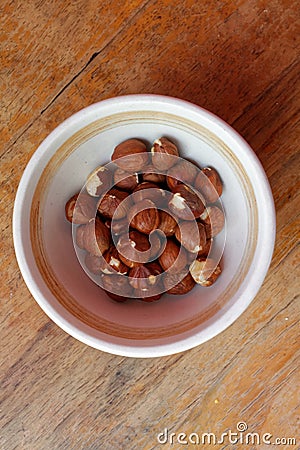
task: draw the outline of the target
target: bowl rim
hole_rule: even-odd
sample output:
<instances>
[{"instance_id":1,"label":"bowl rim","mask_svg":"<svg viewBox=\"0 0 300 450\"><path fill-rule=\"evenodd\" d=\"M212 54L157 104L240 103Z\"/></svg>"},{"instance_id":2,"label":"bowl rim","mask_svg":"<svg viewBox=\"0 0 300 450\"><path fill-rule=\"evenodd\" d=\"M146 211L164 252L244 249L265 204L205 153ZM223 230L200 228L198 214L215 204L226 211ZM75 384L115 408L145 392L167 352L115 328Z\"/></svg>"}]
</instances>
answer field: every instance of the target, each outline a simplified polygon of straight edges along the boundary
<instances>
[{"instance_id":1,"label":"bowl rim","mask_svg":"<svg viewBox=\"0 0 300 450\"><path fill-rule=\"evenodd\" d=\"M190 349L210 339L223 331L229 326L243 313L259 291L270 265L273 253L275 240L276 224L274 201L268 179L258 158L250 146L230 125L214 114L199 106L184 100L167 96L151 94L135 94L110 98L93 104L73 114L54 129L41 143L32 156L24 171L16 194L13 213L13 238L16 256L21 273L28 288L34 298L49 318L70 335L90 346L117 355L135 357L149 357L170 355ZM245 156L246 155L255 170L255 179L256 185L264 195L264 221L265 227L262 231L265 239L265 245L261 248L259 253L255 252L255 267L251 267L250 281L243 291L244 304L235 305L234 314L226 312L222 316L206 326L205 331L205 338L200 332L179 341L156 345L150 345L145 342L138 342L136 346L117 344L95 336L91 333L86 333L57 312L49 303L35 282L22 233L22 213L28 193L28 189L32 172L48 147L55 146L56 141L71 128L79 126L83 118L88 120L89 115L96 111L114 108L120 108L120 104L125 108L131 109L133 105L145 106L154 102L173 108L177 107L196 116L213 125L228 136Z\"/></svg>"}]
</instances>

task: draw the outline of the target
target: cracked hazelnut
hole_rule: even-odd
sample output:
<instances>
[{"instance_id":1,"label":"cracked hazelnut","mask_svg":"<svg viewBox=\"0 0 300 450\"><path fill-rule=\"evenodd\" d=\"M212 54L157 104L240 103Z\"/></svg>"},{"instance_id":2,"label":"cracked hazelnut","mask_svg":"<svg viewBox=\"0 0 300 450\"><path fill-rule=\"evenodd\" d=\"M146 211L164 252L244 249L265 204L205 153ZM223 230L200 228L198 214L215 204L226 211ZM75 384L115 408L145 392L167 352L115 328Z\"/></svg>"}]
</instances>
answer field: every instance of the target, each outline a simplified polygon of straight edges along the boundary
<instances>
[{"instance_id":1,"label":"cracked hazelnut","mask_svg":"<svg viewBox=\"0 0 300 450\"><path fill-rule=\"evenodd\" d=\"M69 199L65 206L65 215L67 220L72 223L77 224L85 224L96 215L96 207L94 199L88 195L84 193L79 193L81 194L76 194Z\"/></svg>"},{"instance_id":2,"label":"cracked hazelnut","mask_svg":"<svg viewBox=\"0 0 300 450\"><path fill-rule=\"evenodd\" d=\"M92 255L97 256L101 256L109 248L111 240L111 235L109 230L99 218L95 218L97 219L92 219L86 224L83 238L84 248Z\"/></svg>"},{"instance_id":3,"label":"cracked hazelnut","mask_svg":"<svg viewBox=\"0 0 300 450\"><path fill-rule=\"evenodd\" d=\"M158 258L160 266L165 270L175 272L179 272L186 266L187 262L187 256L186 252L183 247L180 248L174 241L169 238L167 240L165 248L161 255Z\"/></svg>"},{"instance_id":4,"label":"cracked hazelnut","mask_svg":"<svg viewBox=\"0 0 300 450\"><path fill-rule=\"evenodd\" d=\"M115 163L120 168L129 172L137 172L143 169L144 166L148 163L148 159L149 155L147 151L146 145L141 141L137 139L129 139L116 146L114 150L111 158Z\"/></svg>"},{"instance_id":5,"label":"cracked hazelnut","mask_svg":"<svg viewBox=\"0 0 300 450\"><path fill-rule=\"evenodd\" d=\"M168 204L170 209L175 215L181 219L186 220L193 220L200 217L205 207L203 198L200 193L196 193L194 190L183 184L179 184L174 190L173 195Z\"/></svg>"},{"instance_id":6,"label":"cracked hazelnut","mask_svg":"<svg viewBox=\"0 0 300 450\"><path fill-rule=\"evenodd\" d=\"M214 237L221 232L224 227L225 221L225 219L223 211L219 208L215 206L208 206L200 216L200 220L204 223L207 237L210 238Z\"/></svg>"},{"instance_id":7,"label":"cracked hazelnut","mask_svg":"<svg viewBox=\"0 0 300 450\"><path fill-rule=\"evenodd\" d=\"M179 159L179 161L172 167L168 170L166 180L168 186L172 192L179 185L183 183L193 185L195 179L199 170L194 164L187 160Z\"/></svg>"},{"instance_id":8,"label":"cracked hazelnut","mask_svg":"<svg viewBox=\"0 0 300 450\"><path fill-rule=\"evenodd\" d=\"M94 197L98 197L110 187L112 182L112 170L106 166L98 166L88 177L85 186L86 190L89 195Z\"/></svg>"},{"instance_id":9,"label":"cracked hazelnut","mask_svg":"<svg viewBox=\"0 0 300 450\"><path fill-rule=\"evenodd\" d=\"M102 272L108 274L112 274L115 272L117 272L124 275L128 273L128 268L121 260L118 252L114 245L111 245L107 251L103 254L103 257L105 261L109 267L106 266L105 267L103 263L101 267L102 268Z\"/></svg>"},{"instance_id":10,"label":"cracked hazelnut","mask_svg":"<svg viewBox=\"0 0 300 450\"><path fill-rule=\"evenodd\" d=\"M160 212L159 210L160 221L158 229L162 231L165 235L169 237L173 235L174 235L177 224L177 221L168 213L162 210Z\"/></svg>"},{"instance_id":11,"label":"cracked hazelnut","mask_svg":"<svg viewBox=\"0 0 300 450\"><path fill-rule=\"evenodd\" d=\"M114 175L114 179L115 187L128 191L132 191L133 190L137 187L139 182L139 178L137 173L133 173L133 174L121 169L122 168L117 168L115 171Z\"/></svg>"},{"instance_id":12,"label":"cracked hazelnut","mask_svg":"<svg viewBox=\"0 0 300 450\"><path fill-rule=\"evenodd\" d=\"M206 235L205 228L203 224L189 221L186 221L181 223L176 227L175 234L176 239L184 246L187 251L196 254L204 248L206 243ZM198 228L198 234L196 231Z\"/></svg>"},{"instance_id":13,"label":"cracked hazelnut","mask_svg":"<svg viewBox=\"0 0 300 450\"><path fill-rule=\"evenodd\" d=\"M179 157L179 153L177 148L175 144L165 137L160 138L155 140L151 149L152 161L153 166L158 169L163 171L167 170L175 164L176 160L177 159L173 157Z\"/></svg>"},{"instance_id":14,"label":"cracked hazelnut","mask_svg":"<svg viewBox=\"0 0 300 450\"><path fill-rule=\"evenodd\" d=\"M195 260L191 265L189 269L191 275L195 282L200 285L206 287L211 286L217 279L221 273L220 265L216 263L213 259L209 258L205 259L206 258L201 258Z\"/></svg>"},{"instance_id":15,"label":"cracked hazelnut","mask_svg":"<svg viewBox=\"0 0 300 450\"><path fill-rule=\"evenodd\" d=\"M195 186L203 195L205 199L208 203L215 203L222 194L222 183L220 177L218 173L215 169L210 167L206 167L201 170L198 174L195 181Z\"/></svg>"},{"instance_id":16,"label":"cracked hazelnut","mask_svg":"<svg viewBox=\"0 0 300 450\"><path fill-rule=\"evenodd\" d=\"M130 222L130 226L135 229L145 234L151 234L149 233L157 228L160 220L158 211L156 208L154 203L150 200L144 200L134 204L129 211L128 218Z\"/></svg>"},{"instance_id":17,"label":"cracked hazelnut","mask_svg":"<svg viewBox=\"0 0 300 450\"><path fill-rule=\"evenodd\" d=\"M183 295L187 293L193 289L195 285L195 282L192 277L189 273L185 274L175 273L177 274L169 274L169 275L165 277L164 283L165 287L167 293L173 295Z\"/></svg>"},{"instance_id":18,"label":"cracked hazelnut","mask_svg":"<svg viewBox=\"0 0 300 450\"><path fill-rule=\"evenodd\" d=\"M127 213L128 203L123 206L120 204L129 196L129 192L121 191L117 189L113 188L104 195L101 199L98 205L98 212L104 216L111 219L113 216L116 220L124 218Z\"/></svg>"},{"instance_id":19,"label":"cracked hazelnut","mask_svg":"<svg viewBox=\"0 0 300 450\"><path fill-rule=\"evenodd\" d=\"M129 235L125 234L120 236L116 247L119 253L119 257L123 263L130 268L140 265L149 261L150 257L150 243L148 237L144 234L137 231L130 231Z\"/></svg>"}]
</instances>

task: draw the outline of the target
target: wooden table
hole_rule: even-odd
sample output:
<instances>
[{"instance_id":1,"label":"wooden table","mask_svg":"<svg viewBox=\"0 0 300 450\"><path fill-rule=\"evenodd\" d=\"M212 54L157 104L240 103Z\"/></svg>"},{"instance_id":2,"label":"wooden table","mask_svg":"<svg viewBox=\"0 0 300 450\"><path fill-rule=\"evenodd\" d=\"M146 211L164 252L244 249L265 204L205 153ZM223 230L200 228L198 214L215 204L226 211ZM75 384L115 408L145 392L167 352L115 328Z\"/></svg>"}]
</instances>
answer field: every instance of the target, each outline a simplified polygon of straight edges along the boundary
<instances>
[{"instance_id":1,"label":"wooden table","mask_svg":"<svg viewBox=\"0 0 300 450\"><path fill-rule=\"evenodd\" d=\"M298 448L299 393L299 337L297 323L299 316L299 277L297 245L299 238L299 71L299 3L295 0L178 1L154 0L109 1L105 0L23 1L1 0L0 69L1 97L1 186L0 209L1 239L1 361L0 450L95 449L211 448L213 444L185 445L178 442L178 433L185 433L193 442L197 438L189 433L214 433L219 439L223 432L236 432L240 422L246 422L249 432L273 434L271 438L298 438L298 444L283 448ZM29 293L19 271L13 249L11 220L15 193L24 168L39 144L59 123L78 110L94 102L117 95L130 93L159 93L186 99L207 108L229 122L250 143L265 168L273 191L277 214L277 241L271 268L259 293L240 319L219 336L193 350L173 356L154 359L132 359L110 355L90 348L70 337L49 320ZM240 442L235 448L272 448L266 443L245 445ZM230 442L228 436L217 448L233 448L233 434ZM168 444L164 435L157 436L168 428Z\"/></svg>"}]
</instances>

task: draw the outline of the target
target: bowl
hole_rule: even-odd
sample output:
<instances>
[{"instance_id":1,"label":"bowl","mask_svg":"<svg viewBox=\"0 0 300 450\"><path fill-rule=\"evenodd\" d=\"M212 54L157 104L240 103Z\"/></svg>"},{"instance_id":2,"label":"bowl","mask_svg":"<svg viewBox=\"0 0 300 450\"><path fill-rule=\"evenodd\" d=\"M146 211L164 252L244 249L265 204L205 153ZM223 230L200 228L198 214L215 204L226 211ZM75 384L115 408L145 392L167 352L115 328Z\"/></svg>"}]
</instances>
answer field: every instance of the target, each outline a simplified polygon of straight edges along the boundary
<instances>
[{"instance_id":1,"label":"bowl","mask_svg":"<svg viewBox=\"0 0 300 450\"><path fill-rule=\"evenodd\" d=\"M46 314L63 330L87 345L114 354L133 357L152 357L169 355L190 349L219 334L241 316L261 287L271 261L275 237L275 215L273 199L267 178L255 153L236 131L218 117L196 105L176 98L156 95L130 95L108 99L92 105L76 113L61 124L43 141L30 160L20 182L15 201L13 219L13 233L16 256L23 277L32 295ZM226 216L226 240L222 234L215 239L217 248L225 241L223 256L223 271L216 283L210 287L198 286L185 296L165 296L158 302L148 303L137 301L122 303L111 301L87 275L79 263L73 243L70 225L64 218L65 201L82 188L88 174L96 167L109 161L113 148L122 141L132 137L140 138L150 143L160 136L167 136L179 146L181 156L193 160L202 167L208 165L215 167L221 176L224 186L222 203Z\"/></svg>"}]
</instances>

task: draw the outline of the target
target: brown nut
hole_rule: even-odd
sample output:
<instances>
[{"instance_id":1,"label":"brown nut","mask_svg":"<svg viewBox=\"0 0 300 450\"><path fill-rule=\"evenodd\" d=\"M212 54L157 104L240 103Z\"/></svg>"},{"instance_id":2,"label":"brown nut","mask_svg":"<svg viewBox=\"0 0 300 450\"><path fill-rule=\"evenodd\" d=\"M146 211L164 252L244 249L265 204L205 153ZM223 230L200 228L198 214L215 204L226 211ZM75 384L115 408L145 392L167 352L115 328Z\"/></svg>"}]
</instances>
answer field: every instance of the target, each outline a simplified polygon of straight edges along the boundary
<instances>
[{"instance_id":1,"label":"brown nut","mask_svg":"<svg viewBox=\"0 0 300 450\"><path fill-rule=\"evenodd\" d=\"M170 274L166 276L164 282L166 291L168 294L177 295L183 295L187 293L193 289L195 285L195 282L189 273L185 274L175 273L177 274ZM175 285L173 284L176 283Z\"/></svg>"},{"instance_id":2,"label":"brown nut","mask_svg":"<svg viewBox=\"0 0 300 450\"><path fill-rule=\"evenodd\" d=\"M129 196L128 192L123 191L113 188L104 195L101 199L98 205L98 212L104 216L111 219L114 215L114 219L119 220L126 216L128 210L127 201L122 207L121 203Z\"/></svg>"},{"instance_id":3,"label":"brown nut","mask_svg":"<svg viewBox=\"0 0 300 450\"><path fill-rule=\"evenodd\" d=\"M193 190L184 184L180 184L174 189L174 193L168 204L170 209L173 213L175 215L181 219L186 220L193 220L200 217L203 212L205 207L203 198L201 194Z\"/></svg>"},{"instance_id":4,"label":"brown nut","mask_svg":"<svg viewBox=\"0 0 300 450\"><path fill-rule=\"evenodd\" d=\"M147 267L147 265L142 265L131 268L129 271L129 284L135 289L144 293L150 292L148 291L155 286L157 282L157 280L156 276L152 273L151 268Z\"/></svg>"},{"instance_id":5,"label":"brown nut","mask_svg":"<svg viewBox=\"0 0 300 450\"><path fill-rule=\"evenodd\" d=\"M114 182L116 187L127 191L132 191L137 187L139 182L139 178L137 173L130 173L120 168L115 169L114 178Z\"/></svg>"},{"instance_id":6,"label":"brown nut","mask_svg":"<svg viewBox=\"0 0 300 450\"><path fill-rule=\"evenodd\" d=\"M202 170L197 176L195 182L195 186L203 195L207 203L215 203L222 194L223 187L222 186L222 182L218 173L215 169L210 167L207 167L202 169Z\"/></svg>"},{"instance_id":7,"label":"brown nut","mask_svg":"<svg viewBox=\"0 0 300 450\"><path fill-rule=\"evenodd\" d=\"M111 235L109 230L99 218L90 220L87 225L86 223L83 239L84 247L91 255L98 256L102 256L105 251L109 248L111 240Z\"/></svg>"},{"instance_id":8,"label":"brown nut","mask_svg":"<svg viewBox=\"0 0 300 450\"><path fill-rule=\"evenodd\" d=\"M153 166L158 169L163 171L167 170L173 166L176 162L176 158L179 154L178 150L175 144L165 137L160 138L155 140L151 149L152 161Z\"/></svg>"},{"instance_id":9,"label":"brown nut","mask_svg":"<svg viewBox=\"0 0 300 450\"><path fill-rule=\"evenodd\" d=\"M157 228L160 220L159 213L154 204L151 200L144 200L134 204L129 211L128 215L128 219L130 222L130 226L135 229L145 234L149 234Z\"/></svg>"},{"instance_id":10,"label":"brown nut","mask_svg":"<svg viewBox=\"0 0 300 450\"><path fill-rule=\"evenodd\" d=\"M137 139L129 139L116 146L114 150L111 158L115 163L120 168L129 172L137 172L143 169L148 162L149 155L147 151L146 145L141 141Z\"/></svg>"},{"instance_id":11,"label":"brown nut","mask_svg":"<svg viewBox=\"0 0 300 450\"><path fill-rule=\"evenodd\" d=\"M85 224L91 219L95 216L96 212L95 203L94 199L88 195L84 193L79 193L81 194L76 194L69 199L65 206L65 215L67 220L75 224Z\"/></svg>"},{"instance_id":12,"label":"brown nut","mask_svg":"<svg viewBox=\"0 0 300 450\"><path fill-rule=\"evenodd\" d=\"M222 210L216 206L208 206L200 216L200 220L204 223L206 231L207 238L211 238L214 237L221 232L223 228L225 223L225 219L224 214Z\"/></svg>"},{"instance_id":13,"label":"brown nut","mask_svg":"<svg viewBox=\"0 0 300 450\"><path fill-rule=\"evenodd\" d=\"M113 220L111 223L111 231L114 235L119 236L125 233L129 228L129 222L126 216L122 219L118 220Z\"/></svg>"},{"instance_id":14,"label":"brown nut","mask_svg":"<svg viewBox=\"0 0 300 450\"><path fill-rule=\"evenodd\" d=\"M118 301L124 301L130 298L132 298L132 294L133 290L128 281L128 277L124 275L116 274L110 275L106 274L102 274L100 278L101 285L106 292L108 296Z\"/></svg>"},{"instance_id":15,"label":"brown nut","mask_svg":"<svg viewBox=\"0 0 300 450\"><path fill-rule=\"evenodd\" d=\"M76 243L79 248L84 249L85 247L84 239L85 229L85 225L81 225L76 228L76 235L75 239Z\"/></svg>"},{"instance_id":16,"label":"brown nut","mask_svg":"<svg viewBox=\"0 0 300 450\"><path fill-rule=\"evenodd\" d=\"M150 243L148 237L144 234L137 231L130 231L129 235L125 234L121 235L119 239L116 247L118 251L120 260L130 268L137 266L149 261L150 257ZM139 253L136 252L143 252Z\"/></svg>"},{"instance_id":17,"label":"brown nut","mask_svg":"<svg viewBox=\"0 0 300 450\"><path fill-rule=\"evenodd\" d=\"M166 179L168 187L172 192L179 185L183 183L193 185L196 177L199 170L194 164L187 160L181 159L172 167L168 170Z\"/></svg>"},{"instance_id":18,"label":"brown nut","mask_svg":"<svg viewBox=\"0 0 300 450\"><path fill-rule=\"evenodd\" d=\"M133 194L134 192L133 199L134 203L140 202L146 199L150 200L157 204L157 205L161 206L165 203L165 199L166 195L165 191L158 186L157 184L149 182L142 182L134 189Z\"/></svg>"},{"instance_id":19,"label":"brown nut","mask_svg":"<svg viewBox=\"0 0 300 450\"><path fill-rule=\"evenodd\" d=\"M128 268L121 260L118 252L114 245L111 245L107 251L103 254L103 258L107 264L108 265L102 264L101 268L103 273L109 274L113 274L117 272L124 275L128 273Z\"/></svg>"},{"instance_id":20,"label":"brown nut","mask_svg":"<svg viewBox=\"0 0 300 450\"><path fill-rule=\"evenodd\" d=\"M201 258L195 260L191 265L189 269L191 275L195 282L200 285L206 287L211 286L217 279L221 273L221 267L213 259L209 258L205 259L206 258Z\"/></svg>"},{"instance_id":21,"label":"brown nut","mask_svg":"<svg viewBox=\"0 0 300 450\"><path fill-rule=\"evenodd\" d=\"M181 248L172 240L167 238L167 242L164 250L158 259L159 263L163 270L167 270L170 272L179 272L186 266L187 262L187 256L186 252L182 246Z\"/></svg>"},{"instance_id":22,"label":"brown nut","mask_svg":"<svg viewBox=\"0 0 300 450\"><path fill-rule=\"evenodd\" d=\"M206 244L200 249L198 253L197 258L202 257L207 257L212 247L213 243L213 239L206 239Z\"/></svg>"},{"instance_id":23,"label":"brown nut","mask_svg":"<svg viewBox=\"0 0 300 450\"><path fill-rule=\"evenodd\" d=\"M143 172L143 181L146 182L146 181L149 182L160 184L164 183L166 179L165 175L156 172L156 171L155 167L151 165L148 165L145 172Z\"/></svg>"},{"instance_id":24,"label":"brown nut","mask_svg":"<svg viewBox=\"0 0 300 450\"><path fill-rule=\"evenodd\" d=\"M85 265L89 271L95 274L101 274L102 272L102 258L86 253L85 258Z\"/></svg>"},{"instance_id":25,"label":"brown nut","mask_svg":"<svg viewBox=\"0 0 300 450\"><path fill-rule=\"evenodd\" d=\"M176 239L184 246L187 251L196 254L203 249L206 243L206 234L204 225L200 223L195 223L190 221L186 221L181 223L176 227L175 234ZM198 234L194 232L198 227Z\"/></svg>"},{"instance_id":26,"label":"brown nut","mask_svg":"<svg viewBox=\"0 0 300 450\"><path fill-rule=\"evenodd\" d=\"M160 212L159 210L160 221L158 229L162 231L167 237L174 235L177 224L177 221L168 213L162 210Z\"/></svg>"},{"instance_id":27,"label":"brown nut","mask_svg":"<svg viewBox=\"0 0 300 450\"><path fill-rule=\"evenodd\" d=\"M88 177L85 186L87 193L91 196L95 197L99 197L102 193L108 190L112 183L112 179L113 173L111 167L103 166L98 166Z\"/></svg>"}]
</instances>

